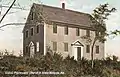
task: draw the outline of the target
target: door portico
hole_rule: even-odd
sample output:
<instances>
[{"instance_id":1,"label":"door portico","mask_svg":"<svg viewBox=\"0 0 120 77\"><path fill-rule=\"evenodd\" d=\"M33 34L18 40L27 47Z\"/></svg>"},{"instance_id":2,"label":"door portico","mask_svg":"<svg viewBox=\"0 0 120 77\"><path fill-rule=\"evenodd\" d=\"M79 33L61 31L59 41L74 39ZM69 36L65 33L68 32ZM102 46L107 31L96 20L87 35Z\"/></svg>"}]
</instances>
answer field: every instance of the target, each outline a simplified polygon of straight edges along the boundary
<instances>
[{"instance_id":1,"label":"door portico","mask_svg":"<svg viewBox=\"0 0 120 77\"><path fill-rule=\"evenodd\" d=\"M30 51L30 57L34 57L35 51L35 47L33 42L31 41L29 45Z\"/></svg>"},{"instance_id":2,"label":"door portico","mask_svg":"<svg viewBox=\"0 0 120 77\"><path fill-rule=\"evenodd\" d=\"M71 43L72 49L71 57L74 57L75 60L81 59L83 56L83 46L84 48L83 43L82 45L79 41L75 41L72 45Z\"/></svg>"}]
</instances>

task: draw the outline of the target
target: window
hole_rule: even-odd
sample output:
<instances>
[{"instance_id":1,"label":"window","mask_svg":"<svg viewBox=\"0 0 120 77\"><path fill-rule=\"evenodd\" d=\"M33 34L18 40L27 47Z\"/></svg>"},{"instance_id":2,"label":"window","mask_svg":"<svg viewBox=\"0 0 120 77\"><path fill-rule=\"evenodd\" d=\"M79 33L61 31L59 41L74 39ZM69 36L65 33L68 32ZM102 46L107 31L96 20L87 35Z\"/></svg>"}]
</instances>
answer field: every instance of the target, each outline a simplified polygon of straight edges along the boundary
<instances>
[{"instance_id":1,"label":"window","mask_svg":"<svg viewBox=\"0 0 120 77\"><path fill-rule=\"evenodd\" d=\"M64 43L64 51L68 51L68 43Z\"/></svg>"},{"instance_id":2,"label":"window","mask_svg":"<svg viewBox=\"0 0 120 77\"><path fill-rule=\"evenodd\" d=\"M33 28L31 28L31 36L33 36Z\"/></svg>"},{"instance_id":3,"label":"window","mask_svg":"<svg viewBox=\"0 0 120 77\"><path fill-rule=\"evenodd\" d=\"M88 30L86 30L86 36L90 37L88 36L90 36L90 31Z\"/></svg>"},{"instance_id":4,"label":"window","mask_svg":"<svg viewBox=\"0 0 120 77\"><path fill-rule=\"evenodd\" d=\"M96 46L96 53L99 54L99 46Z\"/></svg>"},{"instance_id":5,"label":"window","mask_svg":"<svg viewBox=\"0 0 120 77\"><path fill-rule=\"evenodd\" d=\"M86 53L90 53L90 45L86 45Z\"/></svg>"},{"instance_id":6,"label":"window","mask_svg":"<svg viewBox=\"0 0 120 77\"><path fill-rule=\"evenodd\" d=\"M53 50L56 51L57 51L57 42L53 42Z\"/></svg>"},{"instance_id":7,"label":"window","mask_svg":"<svg viewBox=\"0 0 120 77\"><path fill-rule=\"evenodd\" d=\"M25 34L26 38L28 37L28 29Z\"/></svg>"},{"instance_id":8,"label":"window","mask_svg":"<svg viewBox=\"0 0 120 77\"><path fill-rule=\"evenodd\" d=\"M80 35L79 28L76 28L76 36L79 36Z\"/></svg>"},{"instance_id":9,"label":"window","mask_svg":"<svg viewBox=\"0 0 120 77\"><path fill-rule=\"evenodd\" d=\"M27 54L28 52L28 46L26 46L25 51Z\"/></svg>"},{"instance_id":10,"label":"window","mask_svg":"<svg viewBox=\"0 0 120 77\"><path fill-rule=\"evenodd\" d=\"M57 25L55 23L53 26L53 33L57 33Z\"/></svg>"},{"instance_id":11,"label":"window","mask_svg":"<svg viewBox=\"0 0 120 77\"><path fill-rule=\"evenodd\" d=\"M68 26L65 26L64 33L65 31L65 35L68 35Z\"/></svg>"},{"instance_id":12,"label":"window","mask_svg":"<svg viewBox=\"0 0 120 77\"><path fill-rule=\"evenodd\" d=\"M99 32L97 31L95 31L95 36L99 36Z\"/></svg>"},{"instance_id":13,"label":"window","mask_svg":"<svg viewBox=\"0 0 120 77\"><path fill-rule=\"evenodd\" d=\"M32 11L31 16L31 20L34 20L34 13Z\"/></svg>"},{"instance_id":14,"label":"window","mask_svg":"<svg viewBox=\"0 0 120 77\"><path fill-rule=\"evenodd\" d=\"M37 25L37 33L39 33L39 25Z\"/></svg>"},{"instance_id":15,"label":"window","mask_svg":"<svg viewBox=\"0 0 120 77\"><path fill-rule=\"evenodd\" d=\"M39 52L39 42L36 42L36 51Z\"/></svg>"}]
</instances>

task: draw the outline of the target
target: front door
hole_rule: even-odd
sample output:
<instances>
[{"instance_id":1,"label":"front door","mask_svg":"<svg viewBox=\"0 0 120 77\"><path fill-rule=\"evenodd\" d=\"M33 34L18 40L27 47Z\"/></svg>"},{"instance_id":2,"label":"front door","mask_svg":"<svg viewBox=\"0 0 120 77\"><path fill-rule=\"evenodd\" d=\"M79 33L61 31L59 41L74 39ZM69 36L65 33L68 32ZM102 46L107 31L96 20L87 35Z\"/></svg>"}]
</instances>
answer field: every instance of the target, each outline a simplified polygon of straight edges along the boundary
<instances>
[{"instance_id":1,"label":"front door","mask_svg":"<svg viewBox=\"0 0 120 77\"><path fill-rule=\"evenodd\" d=\"M81 59L81 47L77 47L77 60Z\"/></svg>"}]
</instances>

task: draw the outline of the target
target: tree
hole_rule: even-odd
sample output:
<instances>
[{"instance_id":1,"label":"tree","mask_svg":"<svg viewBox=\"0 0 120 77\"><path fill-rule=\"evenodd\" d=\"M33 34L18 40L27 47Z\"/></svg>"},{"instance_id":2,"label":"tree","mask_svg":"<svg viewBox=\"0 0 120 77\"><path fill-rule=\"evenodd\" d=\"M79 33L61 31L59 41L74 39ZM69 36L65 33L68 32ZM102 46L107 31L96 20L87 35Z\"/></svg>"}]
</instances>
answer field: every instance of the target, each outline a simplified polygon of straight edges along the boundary
<instances>
[{"instance_id":1,"label":"tree","mask_svg":"<svg viewBox=\"0 0 120 77\"><path fill-rule=\"evenodd\" d=\"M97 35L98 36L95 36L92 40L90 37L86 36L82 36L83 39L87 39L88 43L89 41L91 45L91 53L92 67L93 69L93 62L94 58L93 53L95 51L93 51L96 41L103 42L103 44L105 40L106 42L105 36L109 36L108 35L106 32L106 27L105 20L109 18L107 17L112 14L111 13L116 11L116 9L115 8L111 8L110 9L109 4L102 4L104 5L100 5L100 6L95 8L93 11L92 16L91 14L90 18L92 22L91 25L93 28L94 30L95 28L95 31Z\"/></svg>"},{"instance_id":2,"label":"tree","mask_svg":"<svg viewBox=\"0 0 120 77\"><path fill-rule=\"evenodd\" d=\"M14 9L21 9L21 12L22 10L26 10L25 7L21 7L21 4L19 2L17 2L18 0L13 0L13 1L9 0L10 2L9 1L7 5L9 5L11 3L11 5L10 6L2 6L2 5L0 7L2 8L2 7L5 7L8 8L7 11L3 15L2 18L0 19L0 25L4 18L6 17L6 15L10 12L10 10L14 8ZM0 26L0 28L4 27L9 25L25 25L25 23L7 23L7 24ZM27 0L33 3L33 2L37 2L38 3L40 2L39 0ZM0 2L2 3L2 0ZM14 7L14 6L17 6L17 7ZM15 13L15 12L12 12L12 13ZM11 2L12 2L12 3ZM28 10L27 10L28 11ZM0 29L1 30L1 29Z\"/></svg>"},{"instance_id":3,"label":"tree","mask_svg":"<svg viewBox=\"0 0 120 77\"><path fill-rule=\"evenodd\" d=\"M10 6L1 19L0 22L1 23L4 18L10 10L14 4L15 4L16 0L14 0Z\"/></svg>"}]
</instances>

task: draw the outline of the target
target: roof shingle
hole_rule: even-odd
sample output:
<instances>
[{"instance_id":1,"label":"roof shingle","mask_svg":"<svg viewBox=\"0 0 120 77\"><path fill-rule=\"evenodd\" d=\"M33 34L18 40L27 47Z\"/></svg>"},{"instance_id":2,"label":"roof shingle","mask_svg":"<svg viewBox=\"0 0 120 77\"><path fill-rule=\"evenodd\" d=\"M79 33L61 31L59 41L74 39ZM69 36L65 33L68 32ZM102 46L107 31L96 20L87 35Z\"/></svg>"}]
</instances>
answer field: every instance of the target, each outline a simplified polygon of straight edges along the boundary
<instances>
[{"instance_id":1,"label":"roof shingle","mask_svg":"<svg viewBox=\"0 0 120 77\"><path fill-rule=\"evenodd\" d=\"M71 24L83 26L87 27L91 27L90 24L91 20L90 22L90 15L86 13L79 12L66 9L64 9L56 7L49 6L45 5L37 4L33 4L35 7L40 9L41 7L43 10L43 15L48 19L46 20L58 22Z\"/></svg>"}]
</instances>

